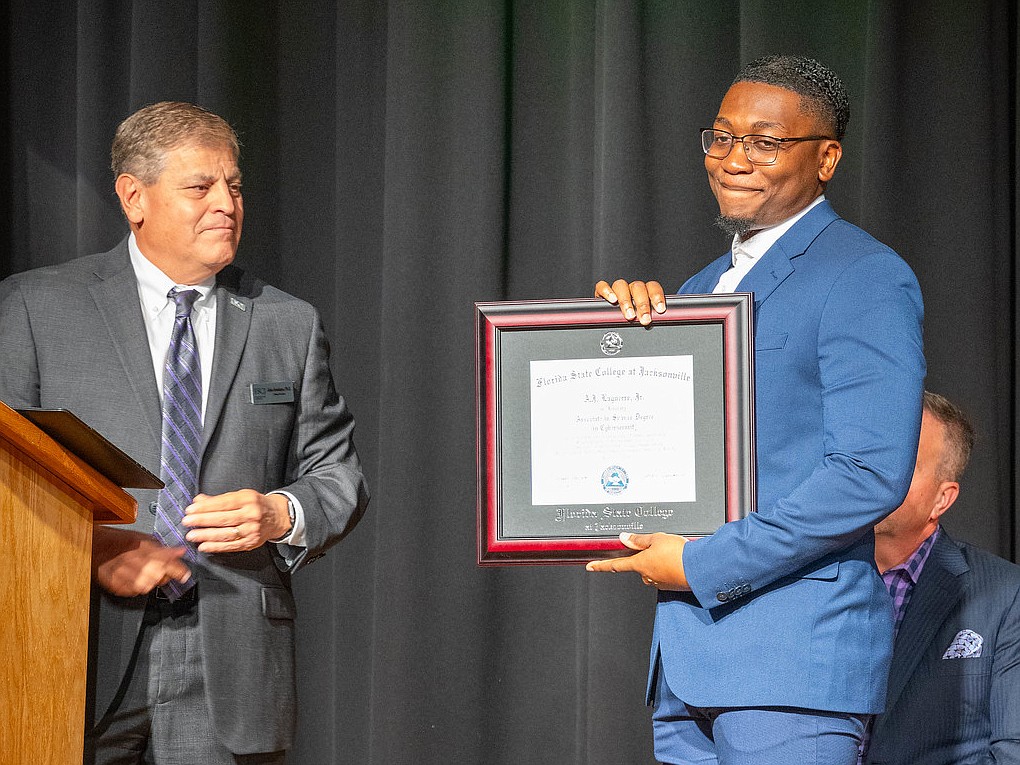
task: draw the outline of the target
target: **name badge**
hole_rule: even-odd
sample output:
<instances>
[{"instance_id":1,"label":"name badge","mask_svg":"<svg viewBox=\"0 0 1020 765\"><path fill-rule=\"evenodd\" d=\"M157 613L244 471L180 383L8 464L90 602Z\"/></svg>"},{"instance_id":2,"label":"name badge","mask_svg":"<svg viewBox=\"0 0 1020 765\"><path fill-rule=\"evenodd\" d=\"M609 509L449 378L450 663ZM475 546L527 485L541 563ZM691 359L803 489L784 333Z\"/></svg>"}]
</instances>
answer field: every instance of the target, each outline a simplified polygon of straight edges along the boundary
<instances>
[{"instance_id":1,"label":"name badge","mask_svg":"<svg viewBox=\"0 0 1020 765\"><path fill-rule=\"evenodd\" d=\"M262 405L294 402L294 384L290 382L261 382L249 384L251 404Z\"/></svg>"}]
</instances>

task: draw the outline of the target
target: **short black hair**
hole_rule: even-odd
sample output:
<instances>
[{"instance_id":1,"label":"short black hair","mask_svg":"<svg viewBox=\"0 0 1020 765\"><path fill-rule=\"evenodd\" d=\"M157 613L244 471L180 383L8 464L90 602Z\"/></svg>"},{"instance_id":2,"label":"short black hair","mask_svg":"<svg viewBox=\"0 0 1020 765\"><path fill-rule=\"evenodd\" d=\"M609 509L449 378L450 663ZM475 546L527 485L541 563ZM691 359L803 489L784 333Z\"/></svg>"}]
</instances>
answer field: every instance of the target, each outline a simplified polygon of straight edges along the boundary
<instances>
[{"instance_id":1,"label":"short black hair","mask_svg":"<svg viewBox=\"0 0 1020 765\"><path fill-rule=\"evenodd\" d=\"M799 94L805 112L820 119L833 130L833 138L842 142L850 119L849 97L841 80L834 72L816 60L804 57L784 55L770 55L755 60L742 68L733 82L758 82L783 88Z\"/></svg>"}]
</instances>

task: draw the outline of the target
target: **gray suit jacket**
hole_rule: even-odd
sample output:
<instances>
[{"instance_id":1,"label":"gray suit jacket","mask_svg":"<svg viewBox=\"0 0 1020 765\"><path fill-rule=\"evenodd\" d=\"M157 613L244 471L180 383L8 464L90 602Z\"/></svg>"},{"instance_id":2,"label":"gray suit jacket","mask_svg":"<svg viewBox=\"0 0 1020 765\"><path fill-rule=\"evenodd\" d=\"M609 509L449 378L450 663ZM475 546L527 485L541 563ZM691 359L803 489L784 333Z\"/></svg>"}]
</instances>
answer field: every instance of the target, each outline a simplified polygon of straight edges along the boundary
<instances>
[{"instance_id":1,"label":"gray suit jacket","mask_svg":"<svg viewBox=\"0 0 1020 765\"><path fill-rule=\"evenodd\" d=\"M318 314L310 305L229 266L217 278L217 325L212 378L205 417L200 489L210 495L248 487L263 492L283 488L299 499L306 515L307 548L285 561L270 543L250 552L206 556L195 572L199 583L199 620L205 657L207 695L213 721L225 745L235 753L278 751L291 745L294 726L294 605L290 574L341 539L360 518L369 499L352 438L354 421L334 387L328 363L329 347ZM0 283L0 400L14 407L67 407L155 473L159 472L161 416L158 395L135 282L125 240L111 251L16 275ZM90 711L98 720L109 706L128 667L147 598L118 598L94 588L91 626L94 687L90 692ZM250 383L292 381L295 385L295 402L253 406L249 392ZM156 491L135 491L140 506L135 528L151 533Z\"/></svg>"},{"instance_id":2,"label":"gray suit jacket","mask_svg":"<svg viewBox=\"0 0 1020 765\"><path fill-rule=\"evenodd\" d=\"M1020 567L978 548L953 541L943 529L934 546L911 597L896 640L890 676L886 712L876 718L866 762L876 765L1020 765ZM950 646L976 641L971 632L982 637L980 656L963 658L943 658Z\"/></svg>"}]
</instances>

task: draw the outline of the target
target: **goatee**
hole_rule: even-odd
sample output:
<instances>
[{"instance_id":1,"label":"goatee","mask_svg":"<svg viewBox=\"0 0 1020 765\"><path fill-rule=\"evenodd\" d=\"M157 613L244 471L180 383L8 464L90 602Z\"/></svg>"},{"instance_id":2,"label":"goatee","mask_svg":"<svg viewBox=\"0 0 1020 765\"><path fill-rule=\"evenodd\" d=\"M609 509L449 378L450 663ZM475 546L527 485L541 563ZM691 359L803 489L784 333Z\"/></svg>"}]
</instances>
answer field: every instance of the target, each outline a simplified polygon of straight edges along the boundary
<instances>
[{"instance_id":1,"label":"goatee","mask_svg":"<svg viewBox=\"0 0 1020 765\"><path fill-rule=\"evenodd\" d=\"M716 217L715 222L716 226L730 236L739 235L742 239L751 231L754 221L749 218L740 218L722 215L721 214Z\"/></svg>"}]
</instances>

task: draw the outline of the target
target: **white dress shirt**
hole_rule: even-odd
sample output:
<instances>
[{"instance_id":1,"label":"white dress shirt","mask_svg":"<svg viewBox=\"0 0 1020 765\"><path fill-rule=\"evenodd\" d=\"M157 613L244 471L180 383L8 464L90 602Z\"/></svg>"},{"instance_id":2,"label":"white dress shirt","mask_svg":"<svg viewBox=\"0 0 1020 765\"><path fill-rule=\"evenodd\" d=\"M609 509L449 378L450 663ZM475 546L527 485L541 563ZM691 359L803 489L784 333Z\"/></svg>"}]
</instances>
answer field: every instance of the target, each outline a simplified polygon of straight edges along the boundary
<instances>
[{"instance_id":1,"label":"white dress shirt","mask_svg":"<svg viewBox=\"0 0 1020 765\"><path fill-rule=\"evenodd\" d=\"M793 216L773 226L753 231L753 235L745 239L738 234L734 236L731 248L731 267L723 273L712 293L730 293L735 291L739 283L767 251L798 221L808 212L826 198L822 194L809 205Z\"/></svg>"}]
</instances>

